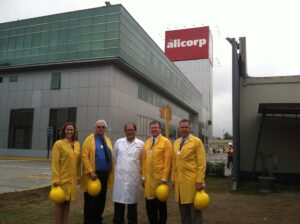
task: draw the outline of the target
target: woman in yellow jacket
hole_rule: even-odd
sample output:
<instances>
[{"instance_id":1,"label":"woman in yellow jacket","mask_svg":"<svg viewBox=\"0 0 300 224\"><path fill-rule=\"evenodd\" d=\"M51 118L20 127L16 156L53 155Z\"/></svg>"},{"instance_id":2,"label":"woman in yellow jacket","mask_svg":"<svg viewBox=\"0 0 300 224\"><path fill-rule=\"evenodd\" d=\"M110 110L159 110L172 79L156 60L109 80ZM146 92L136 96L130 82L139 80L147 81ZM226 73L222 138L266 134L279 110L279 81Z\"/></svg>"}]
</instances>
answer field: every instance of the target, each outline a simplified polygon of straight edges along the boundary
<instances>
[{"instance_id":1,"label":"woman in yellow jacket","mask_svg":"<svg viewBox=\"0 0 300 224\"><path fill-rule=\"evenodd\" d=\"M78 139L78 132L76 126L73 122L66 122L61 132L61 140L56 141L53 147L52 154L52 185L56 187L56 186L60 186L63 190L65 194L65 201L62 203L56 205L55 214L56 224L63 224L67 223L70 205L70 201L76 199L77 190L77 186L80 182L81 171L80 166L80 145Z\"/></svg>"},{"instance_id":2,"label":"woman in yellow jacket","mask_svg":"<svg viewBox=\"0 0 300 224\"><path fill-rule=\"evenodd\" d=\"M196 191L204 189L204 184L206 164L206 157L203 145L200 139L191 134L190 135L191 128L189 120L184 119L179 122L179 130L181 137L174 142L173 147L172 180L175 185L175 199L179 205L181 220L182 224L196 224L202 223L202 212L194 209L193 204Z\"/></svg>"},{"instance_id":3,"label":"woman in yellow jacket","mask_svg":"<svg viewBox=\"0 0 300 224\"><path fill-rule=\"evenodd\" d=\"M84 142L82 148L82 179L81 188L84 193L84 224L98 224L102 223L102 215L104 211L106 200L106 196L107 188L111 189L113 184L114 172L114 161L113 148L110 140L105 134L107 127L107 123L103 120L98 120L95 125L95 132L88 136ZM99 178L101 185L101 189L100 193L96 196L90 196L87 192L87 184L89 179L95 179Z\"/></svg>"}]
</instances>

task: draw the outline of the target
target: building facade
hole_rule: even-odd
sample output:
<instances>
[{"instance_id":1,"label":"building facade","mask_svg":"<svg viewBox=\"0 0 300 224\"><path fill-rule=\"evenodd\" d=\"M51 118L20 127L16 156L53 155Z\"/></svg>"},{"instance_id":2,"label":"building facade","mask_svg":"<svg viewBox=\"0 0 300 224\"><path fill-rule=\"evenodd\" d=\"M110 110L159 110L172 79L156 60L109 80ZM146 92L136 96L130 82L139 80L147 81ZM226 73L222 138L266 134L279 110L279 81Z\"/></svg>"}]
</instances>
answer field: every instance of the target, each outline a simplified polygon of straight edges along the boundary
<instances>
[{"instance_id":1,"label":"building facade","mask_svg":"<svg viewBox=\"0 0 300 224\"><path fill-rule=\"evenodd\" d=\"M45 156L49 137L56 141L58 133L64 122L69 121L76 122L79 132L79 136L81 143L92 130L97 119L105 119L109 125L108 134L114 141L123 135L123 127L126 122L131 121L136 123L138 128L138 137L145 139L149 136L148 129L149 122L155 119L165 123L159 116L159 108L169 102L173 112L170 135L172 139L176 139L178 121L183 118L192 120L194 133L198 136L204 136L200 127L203 118L202 111L202 95L191 82L165 55L122 5L109 6L22 20L0 24L0 155Z\"/></svg>"},{"instance_id":2,"label":"building facade","mask_svg":"<svg viewBox=\"0 0 300 224\"><path fill-rule=\"evenodd\" d=\"M194 85L202 95L202 118L200 126L204 142L207 148L211 148L212 144L213 130L212 131L213 113L213 96L212 98L213 90L213 42L211 33L209 27L205 26L206 27L200 27L177 30L166 31L165 44L165 54L183 73Z\"/></svg>"},{"instance_id":3,"label":"building facade","mask_svg":"<svg viewBox=\"0 0 300 224\"><path fill-rule=\"evenodd\" d=\"M250 179L255 178L263 172L263 166L267 166L266 168L273 172L279 181L299 182L300 168L298 161L300 154L299 148L300 140L298 136L300 128L300 105L299 101L300 91L300 76L272 77L252 77L246 76L241 79L240 90L240 94L241 98L240 103L240 170L242 179Z\"/></svg>"}]
</instances>

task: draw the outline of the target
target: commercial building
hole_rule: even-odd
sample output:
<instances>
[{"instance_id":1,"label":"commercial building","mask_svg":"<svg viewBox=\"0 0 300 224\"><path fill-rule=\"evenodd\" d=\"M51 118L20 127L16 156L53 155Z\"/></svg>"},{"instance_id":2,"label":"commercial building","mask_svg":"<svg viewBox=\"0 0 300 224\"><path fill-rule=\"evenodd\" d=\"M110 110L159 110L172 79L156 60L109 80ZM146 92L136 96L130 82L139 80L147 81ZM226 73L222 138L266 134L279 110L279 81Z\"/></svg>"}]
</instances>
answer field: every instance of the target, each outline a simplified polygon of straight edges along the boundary
<instances>
[{"instance_id":1,"label":"commercial building","mask_svg":"<svg viewBox=\"0 0 300 224\"><path fill-rule=\"evenodd\" d=\"M131 121L137 123L138 135L142 140L148 137L148 123L154 119L164 122L159 116L159 108L169 102L172 109L172 119L170 123L170 136L173 140L177 134L178 121L183 118L187 118L192 121L194 134L198 136L206 136L202 131L203 118L202 101L202 95L187 77L166 57L164 53L126 10L122 5L108 6L22 20L0 24L0 155L46 156L48 135L57 140L59 130L65 121L74 121L77 125L81 142L92 130L97 119L105 119L109 126L108 134L113 141L123 135L123 126L125 122Z\"/></svg>"},{"instance_id":2,"label":"commercial building","mask_svg":"<svg viewBox=\"0 0 300 224\"><path fill-rule=\"evenodd\" d=\"M186 29L166 31L165 44L165 54L183 73L194 85L201 94L203 98L202 111L202 118L200 126L203 134L203 140L208 149L212 147L213 132L212 127L213 109L212 104L213 84L213 42L211 33L209 27L205 26L206 27L199 27Z\"/></svg>"}]
</instances>

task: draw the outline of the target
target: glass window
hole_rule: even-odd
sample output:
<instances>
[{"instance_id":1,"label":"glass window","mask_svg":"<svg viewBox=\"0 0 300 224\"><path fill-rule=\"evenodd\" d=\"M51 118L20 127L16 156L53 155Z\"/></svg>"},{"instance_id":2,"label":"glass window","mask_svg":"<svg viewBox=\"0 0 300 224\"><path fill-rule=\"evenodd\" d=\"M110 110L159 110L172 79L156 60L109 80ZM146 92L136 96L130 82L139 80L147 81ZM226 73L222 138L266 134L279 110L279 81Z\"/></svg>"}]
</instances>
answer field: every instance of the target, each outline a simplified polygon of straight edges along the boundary
<instances>
[{"instance_id":1,"label":"glass window","mask_svg":"<svg viewBox=\"0 0 300 224\"><path fill-rule=\"evenodd\" d=\"M100 49L104 48L104 41L95 41L93 42L92 43L92 48L93 50Z\"/></svg>"},{"instance_id":2,"label":"glass window","mask_svg":"<svg viewBox=\"0 0 300 224\"><path fill-rule=\"evenodd\" d=\"M106 20L109 21L119 21L119 16L120 18L119 14L120 15L119 13L115 14L112 14L106 15Z\"/></svg>"},{"instance_id":3,"label":"glass window","mask_svg":"<svg viewBox=\"0 0 300 224\"><path fill-rule=\"evenodd\" d=\"M16 38L14 37L10 37L9 40L9 45L8 46L9 50L15 50L15 46Z\"/></svg>"},{"instance_id":4,"label":"glass window","mask_svg":"<svg viewBox=\"0 0 300 224\"><path fill-rule=\"evenodd\" d=\"M81 36L80 34L79 41L82 42L86 42L91 40L91 34L82 34Z\"/></svg>"},{"instance_id":5,"label":"glass window","mask_svg":"<svg viewBox=\"0 0 300 224\"><path fill-rule=\"evenodd\" d=\"M97 25L93 25L92 30L93 33L100 32L106 31L105 30L105 24L95 24Z\"/></svg>"},{"instance_id":6,"label":"glass window","mask_svg":"<svg viewBox=\"0 0 300 224\"><path fill-rule=\"evenodd\" d=\"M79 46L79 51L85 51L90 50L91 43L89 42L85 43L81 43Z\"/></svg>"},{"instance_id":7,"label":"glass window","mask_svg":"<svg viewBox=\"0 0 300 224\"><path fill-rule=\"evenodd\" d=\"M43 46L48 46L49 45L50 33L51 32L46 31L48 32L42 32L41 35L41 41L40 45Z\"/></svg>"},{"instance_id":8,"label":"glass window","mask_svg":"<svg viewBox=\"0 0 300 224\"><path fill-rule=\"evenodd\" d=\"M105 21L105 16L95 16L93 19L93 23L95 24L96 23L104 23Z\"/></svg>"},{"instance_id":9,"label":"glass window","mask_svg":"<svg viewBox=\"0 0 300 224\"><path fill-rule=\"evenodd\" d=\"M53 72L51 78L51 87L49 88L54 89L60 89L61 79L61 72Z\"/></svg>"},{"instance_id":10,"label":"glass window","mask_svg":"<svg viewBox=\"0 0 300 224\"><path fill-rule=\"evenodd\" d=\"M68 42L71 43L76 43L78 40L78 28L71 28L70 30L69 28L69 33Z\"/></svg>"},{"instance_id":11,"label":"glass window","mask_svg":"<svg viewBox=\"0 0 300 224\"><path fill-rule=\"evenodd\" d=\"M119 31L111 31L106 33L106 38L108 39L119 38Z\"/></svg>"},{"instance_id":12,"label":"glass window","mask_svg":"<svg viewBox=\"0 0 300 224\"><path fill-rule=\"evenodd\" d=\"M4 82L3 81L3 77L0 77L0 83Z\"/></svg>"},{"instance_id":13,"label":"glass window","mask_svg":"<svg viewBox=\"0 0 300 224\"><path fill-rule=\"evenodd\" d=\"M51 31L50 36L50 45L57 45L58 44L59 32L58 30L53 30L55 31Z\"/></svg>"},{"instance_id":14,"label":"glass window","mask_svg":"<svg viewBox=\"0 0 300 224\"><path fill-rule=\"evenodd\" d=\"M31 34L27 34L26 36L25 34L24 43L24 48L31 48L32 35Z\"/></svg>"},{"instance_id":15,"label":"glass window","mask_svg":"<svg viewBox=\"0 0 300 224\"><path fill-rule=\"evenodd\" d=\"M79 33L82 34L90 34L92 31L92 27L90 26L84 26L79 28Z\"/></svg>"},{"instance_id":16,"label":"glass window","mask_svg":"<svg viewBox=\"0 0 300 224\"><path fill-rule=\"evenodd\" d=\"M0 53L2 51L6 51L7 49L8 43L8 39L6 38L0 38Z\"/></svg>"},{"instance_id":17,"label":"glass window","mask_svg":"<svg viewBox=\"0 0 300 224\"><path fill-rule=\"evenodd\" d=\"M80 20L80 24L81 26L84 25L88 25L92 23L92 18L81 18Z\"/></svg>"},{"instance_id":18,"label":"glass window","mask_svg":"<svg viewBox=\"0 0 300 224\"><path fill-rule=\"evenodd\" d=\"M77 51L77 44L69 44L67 49L69 49L66 51L70 52Z\"/></svg>"},{"instance_id":19,"label":"glass window","mask_svg":"<svg viewBox=\"0 0 300 224\"><path fill-rule=\"evenodd\" d=\"M77 27L79 24L79 19L73 19L69 21L69 27Z\"/></svg>"},{"instance_id":20,"label":"glass window","mask_svg":"<svg viewBox=\"0 0 300 224\"><path fill-rule=\"evenodd\" d=\"M60 29L68 28L69 25L68 24L69 22L65 20L63 21L61 21L60 24Z\"/></svg>"},{"instance_id":21,"label":"glass window","mask_svg":"<svg viewBox=\"0 0 300 224\"><path fill-rule=\"evenodd\" d=\"M23 49L23 40L24 36L22 34L21 36L17 36L16 39L16 48L17 50L22 49Z\"/></svg>"},{"instance_id":22,"label":"glass window","mask_svg":"<svg viewBox=\"0 0 300 224\"><path fill-rule=\"evenodd\" d=\"M0 59L5 59L6 57L6 52L1 52L0 50ZM0 62L1 65L3 63L1 62Z\"/></svg>"},{"instance_id":23,"label":"glass window","mask_svg":"<svg viewBox=\"0 0 300 224\"><path fill-rule=\"evenodd\" d=\"M10 115L9 132L8 143L8 147L11 148L15 148L30 149L31 147L32 134L33 124L33 109L21 109L19 110L11 110Z\"/></svg>"},{"instance_id":24,"label":"glass window","mask_svg":"<svg viewBox=\"0 0 300 224\"><path fill-rule=\"evenodd\" d=\"M67 43L68 39L68 30L60 30L59 35L59 44L63 44Z\"/></svg>"},{"instance_id":25,"label":"glass window","mask_svg":"<svg viewBox=\"0 0 300 224\"><path fill-rule=\"evenodd\" d=\"M69 122L76 122L76 108L58 108L56 109L50 109L49 126L53 128L53 143L57 140L59 139L60 130L63 128L64 123Z\"/></svg>"},{"instance_id":26,"label":"glass window","mask_svg":"<svg viewBox=\"0 0 300 224\"><path fill-rule=\"evenodd\" d=\"M16 58L24 56L23 55L23 50L18 50L15 52L15 56Z\"/></svg>"},{"instance_id":27,"label":"glass window","mask_svg":"<svg viewBox=\"0 0 300 224\"><path fill-rule=\"evenodd\" d=\"M92 36L92 40L104 40L105 38L105 32L100 32L102 33L93 33Z\"/></svg>"}]
</instances>

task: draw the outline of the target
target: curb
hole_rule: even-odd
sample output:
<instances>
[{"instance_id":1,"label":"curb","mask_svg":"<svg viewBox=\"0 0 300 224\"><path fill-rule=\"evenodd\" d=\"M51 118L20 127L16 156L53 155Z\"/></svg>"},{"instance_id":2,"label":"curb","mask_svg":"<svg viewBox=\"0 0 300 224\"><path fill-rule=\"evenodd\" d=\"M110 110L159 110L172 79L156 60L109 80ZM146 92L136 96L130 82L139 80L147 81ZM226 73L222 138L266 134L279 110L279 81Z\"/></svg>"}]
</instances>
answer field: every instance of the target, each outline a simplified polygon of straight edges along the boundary
<instances>
[{"instance_id":1,"label":"curb","mask_svg":"<svg viewBox=\"0 0 300 224\"><path fill-rule=\"evenodd\" d=\"M40 161L51 162L51 161L50 157L49 159L45 158L29 157L25 157L11 156L0 156L0 159L3 160L27 160L36 161Z\"/></svg>"}]
</instances>

